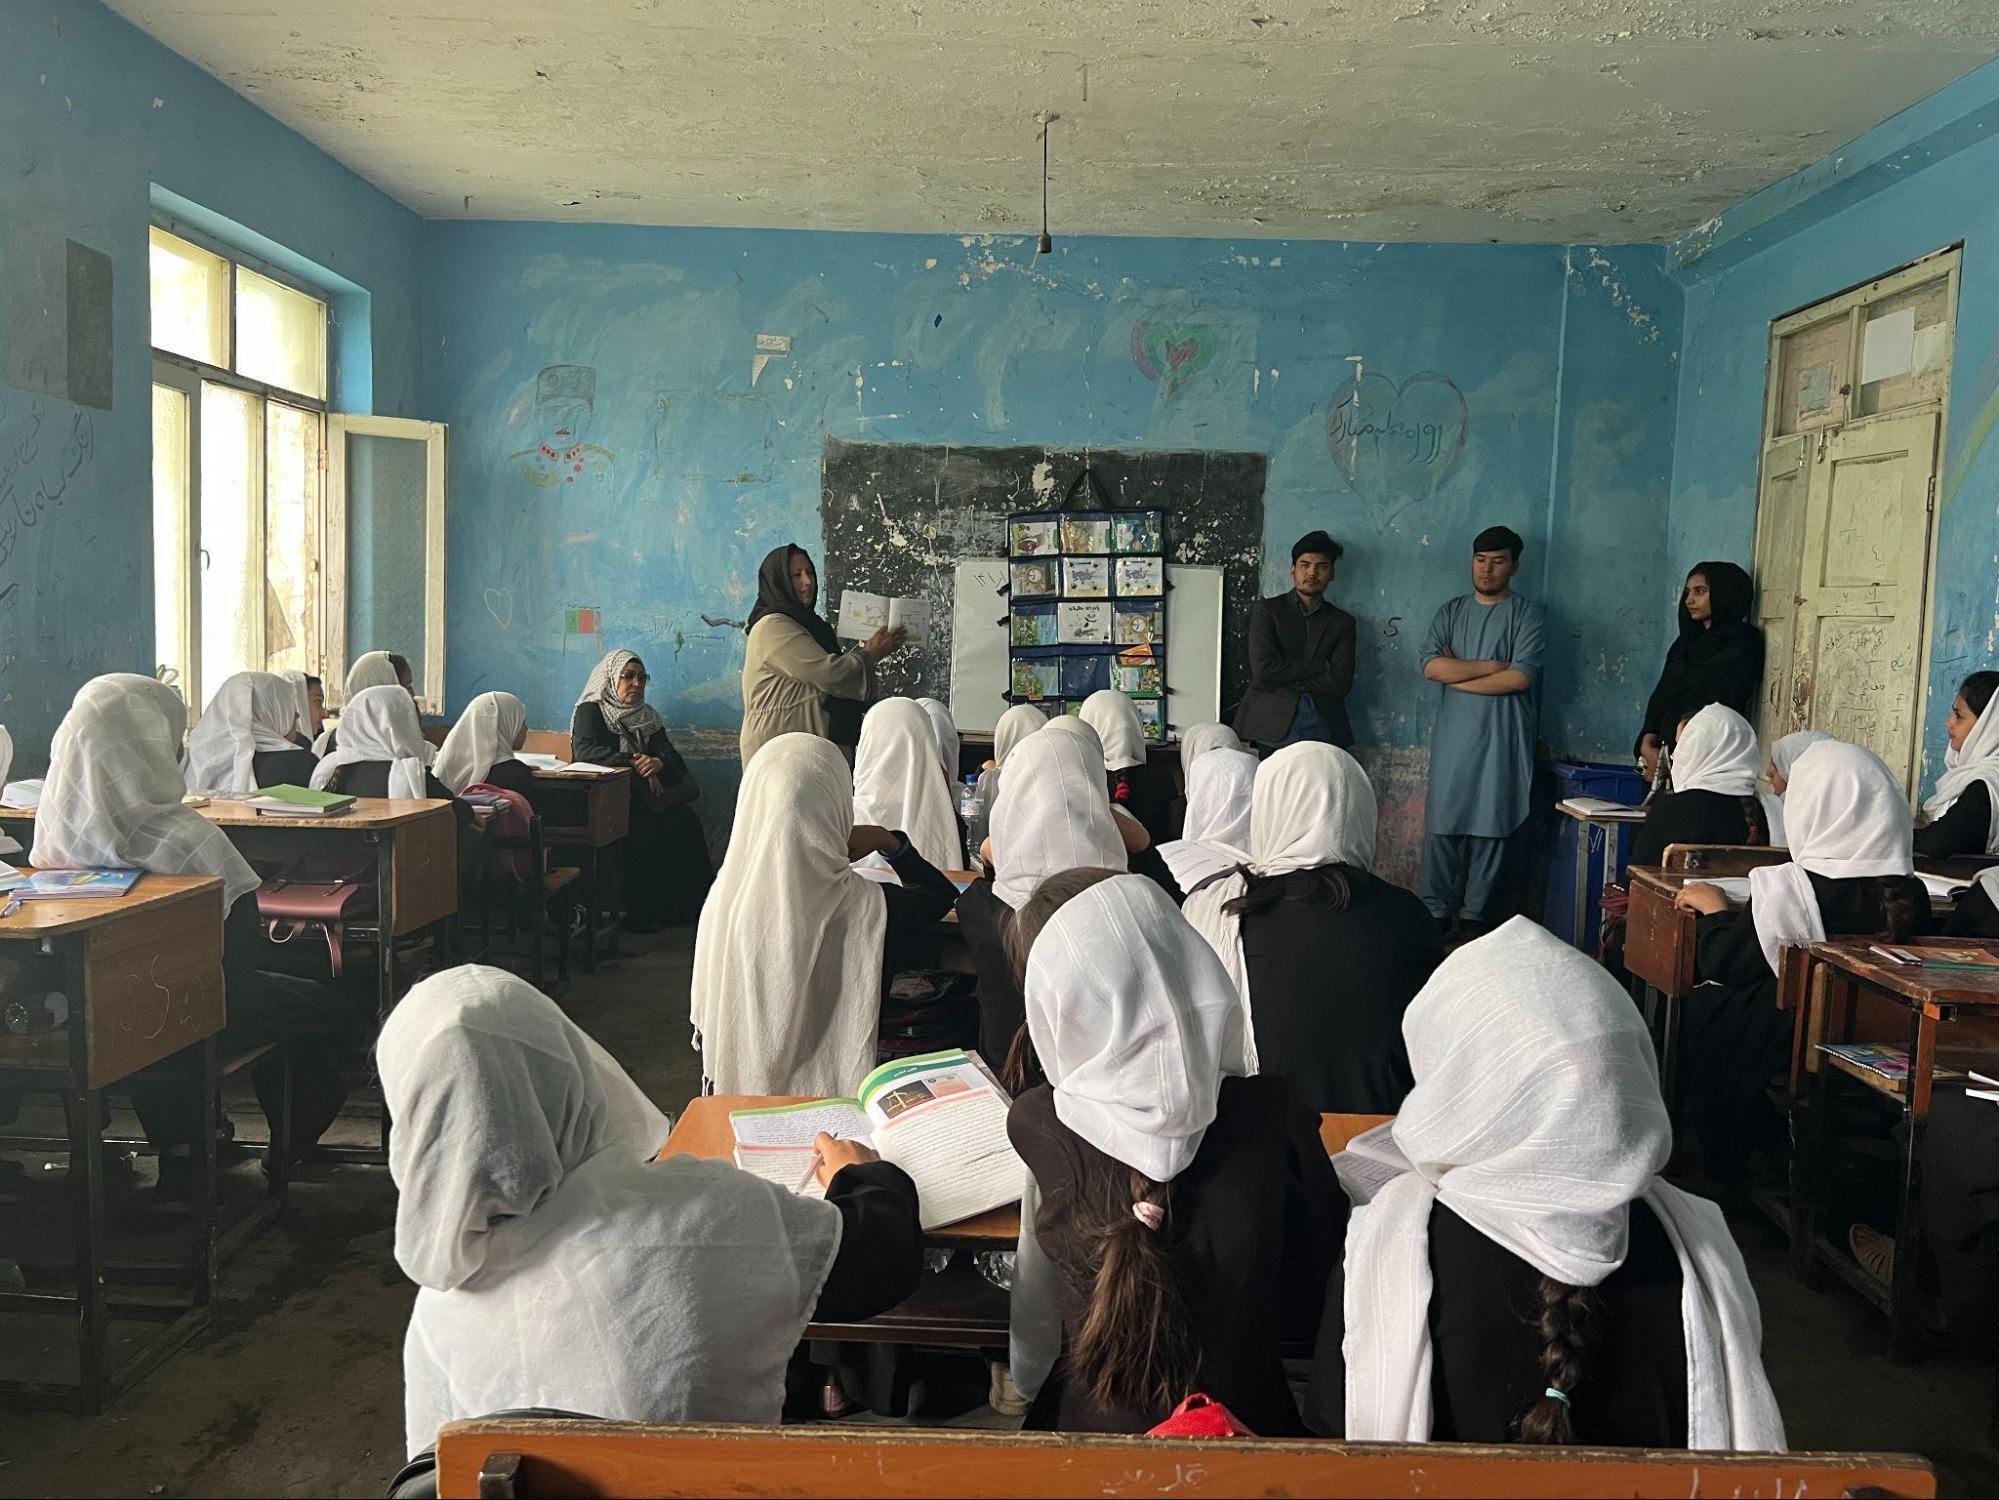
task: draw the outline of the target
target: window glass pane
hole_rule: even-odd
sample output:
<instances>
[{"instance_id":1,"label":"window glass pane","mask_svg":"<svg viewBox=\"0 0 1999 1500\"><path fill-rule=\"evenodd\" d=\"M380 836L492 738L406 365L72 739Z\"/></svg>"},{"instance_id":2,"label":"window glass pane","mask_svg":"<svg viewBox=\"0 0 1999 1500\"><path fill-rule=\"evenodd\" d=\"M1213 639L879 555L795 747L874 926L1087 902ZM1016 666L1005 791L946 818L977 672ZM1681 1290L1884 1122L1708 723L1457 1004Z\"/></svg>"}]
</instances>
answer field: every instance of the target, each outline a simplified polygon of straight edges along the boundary
<instances>
[{"instance_id":1,"label":"window glass pane","mask_svg":"<svg viewBox=\"0 0 1999 1500\"><path fill-rule=\"evenodd\" d=\"M395 652L409 659L419 696L433 697L432 686L425 681L428 445L422 440L351 433L346 434L347 616L347 653L350 662L371 649Z\"/></svg>"},{"instance_id":2,"label":"window glass pane","mask_svg":"<svg viewBox=\"0 0 1999 1500\"><path fill-rule=\"evenodd\" d=\"M266 598L265 623L266 671L293 669L312 672L317 643L310 626L311 573L320 483L321 418L316 414L272 400L266 410L265 553Z\"/></svg>"},{"instance_id":3,"label":"window glass pane","mask_svg":"<svg viewBox=\"0 0 1999 1500\"><path fill-rule=\"evenodd\" d=\"M286 390L323 400L326 387L326 304L244 268L238 267L236 308L237 372Z\"/></svg>"},{"instance_id":4,"label":"window glass pane","mask_svg":"<svg viewBox=\"0 0 1999 1500\"><path fill-rule=\"evenodd\" d=\"M202 386L200 454L201 488L198 533L201 550L201 661L199 689L202 703L231 674L261 668L263 569L258 547L263 496L261 452L263 433L262 401L257 397L213 382Z\"/></svg>"},{"instance_id":5,"label":"window glass pane","mask_svg":"<svg viewBox=\"0 0 1999 1500\"><path fill-rule=\"evenodd\" d=\"M151 343L155 347L221 367L228 365L229 262L155 227L150 238Z\"/></svg>"},{"instance_id":6,"label":"window glass pane","mask_svg":"<svg viewBox=\"0 0 1999 1500\"><path fill-rule=\"evenodd\" d=\"M189 586L188 554L190 505L189 468L189 400L182 390L157 384L153 386L153 515L154 657L156 670L167 669L185 693L189 671L186 633Z\"/></svg>"}]
</instances>

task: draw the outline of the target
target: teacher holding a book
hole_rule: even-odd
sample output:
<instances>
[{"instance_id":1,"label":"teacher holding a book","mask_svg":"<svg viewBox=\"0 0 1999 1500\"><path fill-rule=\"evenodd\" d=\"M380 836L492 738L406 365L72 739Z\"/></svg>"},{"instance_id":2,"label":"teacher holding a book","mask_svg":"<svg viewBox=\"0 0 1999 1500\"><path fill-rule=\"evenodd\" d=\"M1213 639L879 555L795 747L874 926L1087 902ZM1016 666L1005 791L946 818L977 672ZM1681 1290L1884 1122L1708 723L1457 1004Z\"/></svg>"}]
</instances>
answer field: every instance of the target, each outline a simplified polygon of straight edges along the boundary
<instances>
[{"instance_id":1,"label":"teacher holding a book","mask_svg":"<svg viewBox=\"0 0 1999 1500\"><path fill-rule=\"evenodd\" d=\"M832 740L851 761L858 739L863 708L875 691L875 664L901 647L907 633L900 627L882 627L853 649L844 651L831 623L817 613L818 579L811 557L802 549L789 543L768 553L759 567L757 601L747 621L748 642L742 680L744 711L738 749L745 768L764 744L786 733L801 732Z\"/></svg>"}]
</instances>

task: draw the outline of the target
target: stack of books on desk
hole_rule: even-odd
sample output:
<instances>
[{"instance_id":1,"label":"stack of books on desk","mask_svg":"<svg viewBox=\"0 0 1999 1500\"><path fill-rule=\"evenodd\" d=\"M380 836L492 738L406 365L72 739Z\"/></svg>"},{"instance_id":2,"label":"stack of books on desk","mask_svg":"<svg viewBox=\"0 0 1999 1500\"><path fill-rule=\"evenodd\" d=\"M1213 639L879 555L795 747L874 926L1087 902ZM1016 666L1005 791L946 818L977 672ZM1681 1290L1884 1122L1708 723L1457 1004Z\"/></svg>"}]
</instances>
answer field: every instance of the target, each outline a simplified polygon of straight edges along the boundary
<instances>
[{"instance_id":1,"label":"stack of books on desk","mask_svg":"<svg viewBox=\"0 0 1999 1500\"><path fill-rule=\"evenodd\" d=\"M334 817L349 811L359 800L354 796L282 784L263 789L260 793L247 799L250 806L261 816L310 817Z\"/></svg>"}]
</instances>

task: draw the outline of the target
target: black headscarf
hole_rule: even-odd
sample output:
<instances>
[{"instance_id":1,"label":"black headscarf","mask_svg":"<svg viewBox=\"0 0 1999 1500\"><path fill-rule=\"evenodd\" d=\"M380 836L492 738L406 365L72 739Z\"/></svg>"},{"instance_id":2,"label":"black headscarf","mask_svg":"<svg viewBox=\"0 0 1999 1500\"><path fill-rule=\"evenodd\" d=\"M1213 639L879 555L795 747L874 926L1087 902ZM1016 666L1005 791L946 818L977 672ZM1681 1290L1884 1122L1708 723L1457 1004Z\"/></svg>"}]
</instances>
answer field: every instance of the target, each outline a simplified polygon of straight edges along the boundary
<instances>
[{"instance_id":1,"label":"black headscarf","mask_svg":"<svg viewBox=\"0 0 1999 1500\"><path fill-rule=\"evenodd\" d=\"M1693 619L1686 608L1684 590L1679 607L1679 631L1648 704L1634 752L1647 734L1656 735L1664 744L1673 744L1681 718L1711 703L1721 703L1754 721L1764 659L1763 633L1750 620L1754 588L1751 576L1737 564L1718 560L1696 563L1687 576L1704 575L1709 585L1710 624Z\"/></svg>"},{"instance_id":2,"label":"black headscarf","mask_svg":"<svg viewBox=\"0 0 1999 1500\"><path fill-rule=\"evenodd\" d=\"M780 614L792 620L806 630L818 645L830 655L840 654L841 648L833 626L819 614L802 606L796 598L791 579L792 560L796 556L810 556L794 544L785 544L768 553L759 567L757 601L746 623L746 630L753 629L760 619L771 614Z\"/></svg>"},{"instance_id":3,"label":"black headscarf","mask_svg":"<svg viewBox=\"0 0 1999 1500\"><path fill-rule=\"evenodd\" d=\"M781 615L800 625L829 656L841 655L842 648L831 622L798 602L792 585L791 570L794 557L810 555L794 544L784 544L767 553L758 570L758 597L744 628L751 629L767 615ZM850 746L857 744L864 705L856 701L829 697L824 700L829 739L837 745Z\"/></svg>"}]
</instances>

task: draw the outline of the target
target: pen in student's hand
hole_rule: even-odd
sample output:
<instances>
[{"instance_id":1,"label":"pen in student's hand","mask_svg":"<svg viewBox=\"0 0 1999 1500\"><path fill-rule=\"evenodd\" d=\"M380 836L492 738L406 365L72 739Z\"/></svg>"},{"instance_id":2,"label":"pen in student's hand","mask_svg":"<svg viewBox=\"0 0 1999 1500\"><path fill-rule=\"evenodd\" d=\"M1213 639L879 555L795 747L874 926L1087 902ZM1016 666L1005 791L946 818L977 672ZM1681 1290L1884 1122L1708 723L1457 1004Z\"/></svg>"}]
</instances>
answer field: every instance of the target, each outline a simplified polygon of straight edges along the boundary
<instances>
[{"instance_id":1,"label":"pen in student's hand","mask_svg":"<svg viewBox=\"0 0 1999 1500\"><path fill-rule=\"evenodd\" d=\"M812 1182L819 1168L823 1162L823 1155L815 1150L810 1164L799 1181L792 1190L793 1194L803 1193Z\"/></svg>"}]
</instances>

